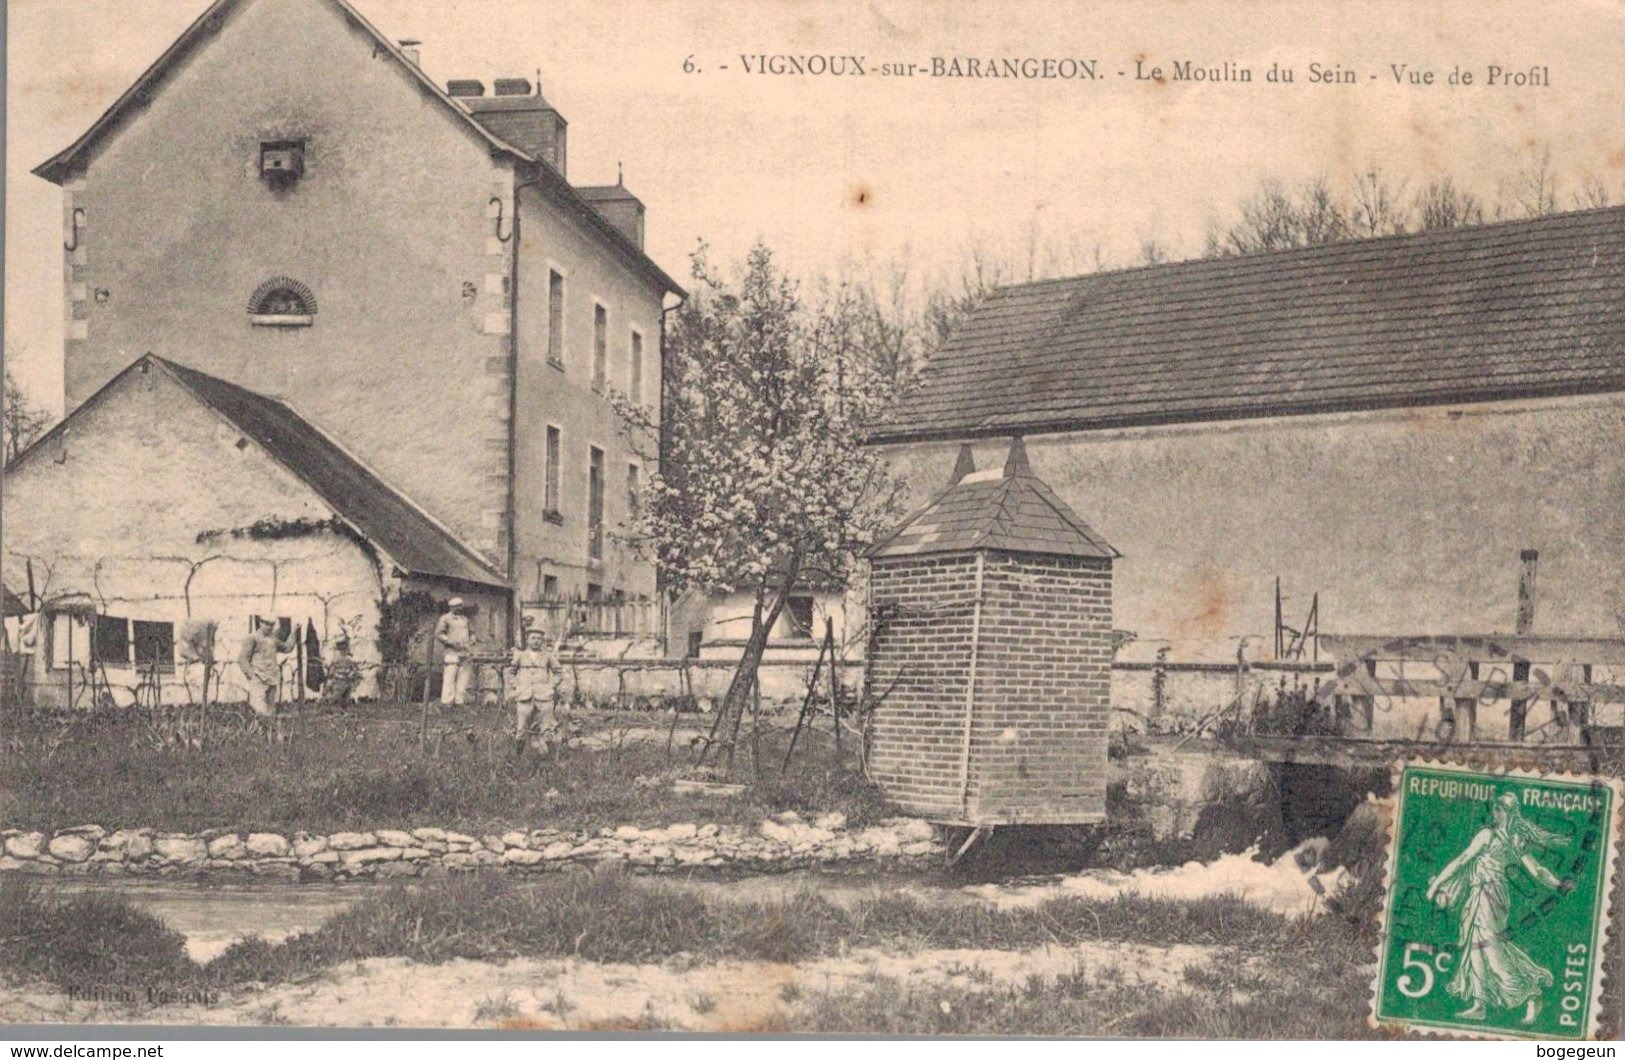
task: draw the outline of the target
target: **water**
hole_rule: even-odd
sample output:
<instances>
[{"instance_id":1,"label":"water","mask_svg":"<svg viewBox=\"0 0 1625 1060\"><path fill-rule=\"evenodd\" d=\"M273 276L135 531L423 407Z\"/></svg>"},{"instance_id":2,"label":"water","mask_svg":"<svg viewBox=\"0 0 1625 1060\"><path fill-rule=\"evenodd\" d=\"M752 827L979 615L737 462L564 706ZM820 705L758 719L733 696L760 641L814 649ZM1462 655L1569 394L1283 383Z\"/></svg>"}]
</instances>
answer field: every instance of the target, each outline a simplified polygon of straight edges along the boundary
<instances>
[{"instance_id":1,"label":"water","mask_svg":"<svg viewBox=\"0 0 1625 1060\"><path fill-rule=\"evenodd\" d=\"M1180 899L1227 893L1285 915L1319 911L1341 872L1317 873L1315 863L1326 840L1309 840L1271 862L1257 860L1255 852L1221 857L1211 862L1123 872L1096 868L1055 875L1019 877L967 885L964 879L941 873L836 872L812 869L728 878L705 876L657 877L668 884L713 896L749 901L774 901L809 890L842 907L883 895L906 895L928 903L986 903L1007 908L1067 895L1104 900L1126 893ZM385 893L390 884L377 882L302 883L271 881L233 882L85 878L57 880L45 885L60 894L93 892L119 895L185 936L188 955L200 962L210 961L239 939L255 935L273 943L315 928L371 894Z\"/></svg>"},{"instance_id":2,"label":"water","mask_svg":"<svg viewBox=\"0 0 1625 1060\"><path fill-rule=\"evenodd\" d=\"M186 937L186 951L196 962L207 962L225 951L234 941L253 935L275 942L318 927L331 916L346 910L368 894L378 892L377 885L362 883L311 884L292 885L274 882L224 883L165 880L151 881L114 878L52 882L49 889L61 895L92 892L122 896L132 905L159 918Z\"/></svg>"}]
</instances>

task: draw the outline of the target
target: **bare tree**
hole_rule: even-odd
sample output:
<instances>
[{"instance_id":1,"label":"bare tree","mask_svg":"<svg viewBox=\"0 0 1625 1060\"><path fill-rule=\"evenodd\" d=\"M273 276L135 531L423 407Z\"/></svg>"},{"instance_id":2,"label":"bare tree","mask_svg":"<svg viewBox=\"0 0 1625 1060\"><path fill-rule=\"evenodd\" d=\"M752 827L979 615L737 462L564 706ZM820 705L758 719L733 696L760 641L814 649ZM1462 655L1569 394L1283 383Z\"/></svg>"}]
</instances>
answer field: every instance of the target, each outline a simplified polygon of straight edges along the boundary
<instances>
[{"instance_id":1,"label":"bare tree","mask_svg":"<svg viewBox=\"0 0 1625 1060\"><path fill-rule=\"evenodd\" d=\"M1606 184L1600 176L1594 172L1588 171L1581 177L1579 189L1571 195L1576 209L1589 209L1606 207L1612 204L1612 196Z\"/></svg>"},{"instance_id":2,"label":"bare tree","mask_svg":"<svg viewBox=\"0 0 1625 1060\"><path fill-rule=\"evenodd\" d=\"M1154 236L1141 237L1138 250L1138 264L1145 266L1153 266L1169 262L1172 258L1171 252L1163 242Z\"/></svg>"},{"instance_id":3,"label":"bare tree","mask_svg":"<svg viewBox=\"0 0 1625 1060\"><path fill-rule=\"evenodd\" d=\"M1479 199L1471 193L1458 188L1449 176L1428 182L1416 195L1414 205L1416 224L1420 230L1430 231L1482 224L1484 220L1484 209Z\"/></svg>"},{"instance_id":4,"label":"bare tree","mask_svg":"<svg viewBox=\"0 0 1625 1060\"><path fill-rule=\"evenodd\" d=\"M1503 195L1510 195L1512 206L1525 217L1534 218L1558 212L1560 207L1558 178L1554 169L1551 150L1545 146L1538 157L1522 168L1503 189Z\"/></svg>"},{"instance_id":5,"label":"bare tree","mask_svg":"<svg viewBox=\"0 0 1625 1060\"><path fill-rule=\"evenodd\" d=\"M1210 225L1203 256L1228 256L1319 245L1347 239L1351 235L1348 217L1325 178L1317 177L1305 182L1294 191L1272 177L1263 180L1256 191L1240 203L1240 218L1227 226Z\"/></svg>"},{"instance_id":6,"label":"bare tree","mask_svg":"<svg viewBox=\"0 0 1625 1060\"><path fill-rule=\"evenodd\" d=\"M3 445L4 462L9 463L50 427L52 420L50 413L33 402L14 377L8 367L4 372Z\"/></svg>"},{"instance_id":7,"label":"bare tree","mask_svg":"<svg viewBox=\"0 0 1625 1060\"><path fill-rule=\"evenodd\" d=\"M1407 231L1410 223L1410 210L1403 199L1407 182L1402 179L1396 182L1377 163L1372 163L1362 172L1354 174L1351 184L1351 200L1348 212L1348 225L1356 235L1367 238L1401 234Z\"/></svg>"}]
</instances>

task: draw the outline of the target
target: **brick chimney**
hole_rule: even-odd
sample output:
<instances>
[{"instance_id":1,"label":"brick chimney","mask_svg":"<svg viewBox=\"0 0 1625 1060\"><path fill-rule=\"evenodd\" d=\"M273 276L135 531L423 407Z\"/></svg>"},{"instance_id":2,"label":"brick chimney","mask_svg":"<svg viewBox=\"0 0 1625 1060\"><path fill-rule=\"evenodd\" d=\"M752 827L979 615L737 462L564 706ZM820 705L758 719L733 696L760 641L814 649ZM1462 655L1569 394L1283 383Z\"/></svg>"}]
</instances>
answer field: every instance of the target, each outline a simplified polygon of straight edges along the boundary
<instances>
[{"instance_id":1,"label":"brick chimney","mask_svg":"<svg viewBox=\"0 0 1625 1060\"><path fill-rule=\"evenodd\" d=\"M473 80L448 81L448 93L466 108L477 121L492 133L535 158L545 162L562 174L566 171L566 137L567 123L560 113L550 105L534 83L528 78L505 77L494 79L492 96L485 96L483 83Z\"/></svg>"},{"instance_id":2,"label":"brick chimney","mask_svg":"<svg viewBox=\"0 0 1625 1060\"><path fill-rule=\"evenodd\" d=\"M602 216L641 250L644 245L644 228L645 208L643 203L621 183L609 186L577 186L576 191Z\"/></svg>"},{"instance_id":3,"label":"brick chimney","mask_svg":"<svg viewBox=\"0 0 1625 1060\"><path fill-rule=\"evenodd\" d=\"M413 39L402 39L397 42L404 57L415 66L421 67L421 41Z\"/></svg>"}]
</instances>

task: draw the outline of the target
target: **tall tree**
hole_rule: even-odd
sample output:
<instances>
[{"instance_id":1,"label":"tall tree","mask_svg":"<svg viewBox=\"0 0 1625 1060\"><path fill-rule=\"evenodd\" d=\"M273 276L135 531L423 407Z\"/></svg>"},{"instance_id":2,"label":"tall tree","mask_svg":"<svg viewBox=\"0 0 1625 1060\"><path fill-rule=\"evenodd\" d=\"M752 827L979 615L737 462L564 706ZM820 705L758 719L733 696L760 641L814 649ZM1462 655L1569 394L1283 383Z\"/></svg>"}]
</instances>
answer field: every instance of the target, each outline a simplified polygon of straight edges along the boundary
<instances>
[{"instance_id":1,"label":"tall tree","mask_svg":"<svg viewBox=\"0 0 1625 1060\"><path fill-rule=\"evenodd\" d=\"M717 716L707 754L719 754L731 769L739 728L769 636L789 598L814 578L844 584L860 553L899 513L900 491L877 453L863 444L866 431L886 411L896 385L879 360L861 350L864 318L858 298L839 287L807 305L795 284L778 270L767 247L757 244L736 284L714 272L702 248L693 257L694 292L675 317L665 349L665 409L658 425L642 410L622 402L618 407L629 434L641 448L657 439L661 466L650 482L645 502L627 533L635 548L656 561L670 590L746 594L752 601L750 634Z\"/></svg>"},{"instance_id":2,"label":"tall tree","mask_svg":"<svg viewBox=\"0 0 1625 1060\"><path fill-rule=\"evenodd\" d=\"M36 405L18 383L8 367L4 372L3 439L4 462L8 463L48 429L53 419L43 407Z\"/></svg>"}]
</instances>

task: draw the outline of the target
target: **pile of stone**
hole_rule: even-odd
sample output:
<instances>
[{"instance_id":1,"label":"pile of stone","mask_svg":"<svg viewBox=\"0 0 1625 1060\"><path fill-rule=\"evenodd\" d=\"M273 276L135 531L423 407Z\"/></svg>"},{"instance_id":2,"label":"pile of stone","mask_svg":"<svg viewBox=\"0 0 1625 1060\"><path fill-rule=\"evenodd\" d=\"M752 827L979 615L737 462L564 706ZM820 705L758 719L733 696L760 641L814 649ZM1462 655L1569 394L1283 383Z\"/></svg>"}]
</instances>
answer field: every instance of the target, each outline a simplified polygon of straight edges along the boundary
<instances>
[{"instance_id":1,"label":"pile of stone","mask_svg":"<svg viewBox=\"0 0 1625 1060\"><path fill-rule=\"evenodd\" d=\"M893 818L865 828L849 830L844 814L829 813L807 821L791 810L752 828L688 823L649 828L623 826L591 834L542 828L476 836L434 827L329 834L210 831L186 834L139 829L108 830L92 824L51 833L0 830L0 870L48 874L138 875L196 875L234 873L291 880L425 876L484 868L536 872L553 871L573 863L621 863L636 870L656 872L701 868L777 871L816 865L929 858L944 853L929 824L913 818Z\"/></svg>"}]
</instances>

